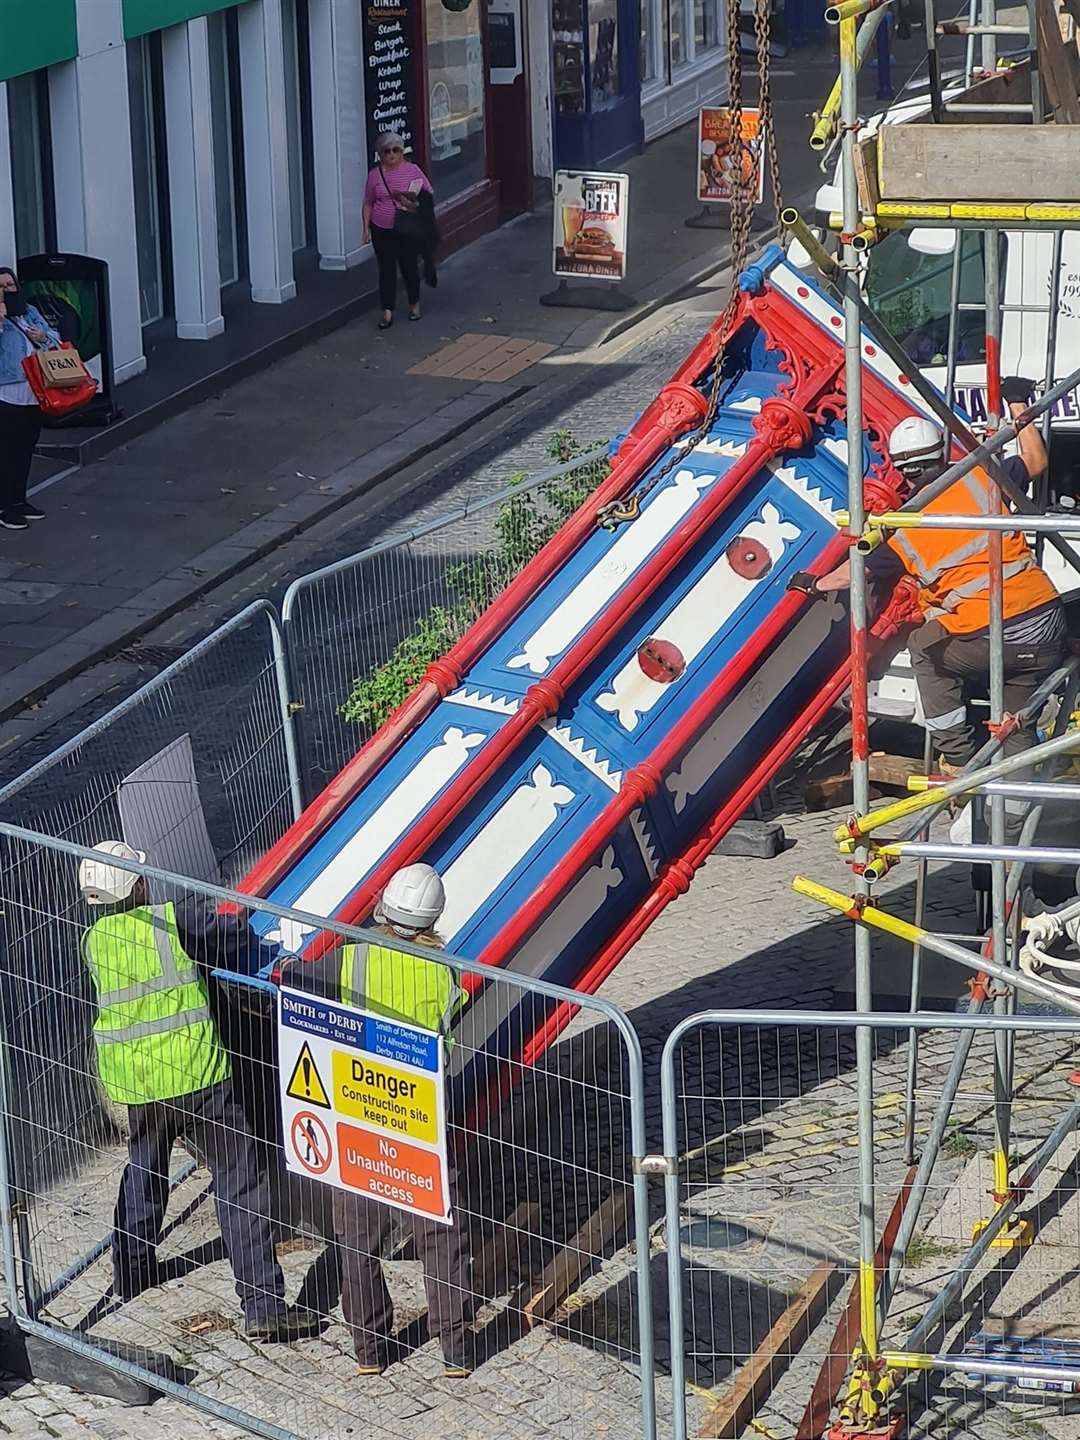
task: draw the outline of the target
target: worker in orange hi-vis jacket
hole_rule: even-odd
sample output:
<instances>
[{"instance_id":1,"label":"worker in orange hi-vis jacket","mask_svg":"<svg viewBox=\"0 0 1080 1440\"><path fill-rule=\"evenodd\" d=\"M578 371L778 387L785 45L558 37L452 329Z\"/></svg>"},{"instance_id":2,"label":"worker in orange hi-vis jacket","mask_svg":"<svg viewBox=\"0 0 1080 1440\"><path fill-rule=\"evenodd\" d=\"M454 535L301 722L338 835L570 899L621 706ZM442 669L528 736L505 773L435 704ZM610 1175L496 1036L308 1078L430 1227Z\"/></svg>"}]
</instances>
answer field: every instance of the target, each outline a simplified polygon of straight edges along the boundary
<instances>
[{"instance_id":1,"label":"worker in orange hi-vis jacket","mask_svg":"<svg viewBox=\"0 0 1080 1440\"><path fill-rule=\"evenodd\" d=\"M917 584L924 624L910 637L909 648L925 719L945 771L952 774L970 760L982 742L966 704L971 692L986 694L990 665L988 531L916 528L893 532L888 542L892 552ZM1002 534L1005 708L1010 715L1022 710L1039 684L1063 661L1066 645L1065 612L1055 586L1036 561L1022 533ZM928 419L910 416L893 429L888 442L889 457L914 494L938 478L947 466L944 430ZM986 514L989 480L977 469L958 479L925 507L925 514ZM1024 490L1044 472L1048 460L1039 430L1029 423L1018 434L1019 455L1002 462L1008 478ZM849 587L851 562L847 561L822 578L801 571L790 578L789 587L815 597ZM1003 381L1002 392L1014 417L1022 413L1031 396L1032 382L1014 377ZM1002 753L1015 755L1032 744L1034 717L1007 736Z\"/></svg>"}]
</instances>

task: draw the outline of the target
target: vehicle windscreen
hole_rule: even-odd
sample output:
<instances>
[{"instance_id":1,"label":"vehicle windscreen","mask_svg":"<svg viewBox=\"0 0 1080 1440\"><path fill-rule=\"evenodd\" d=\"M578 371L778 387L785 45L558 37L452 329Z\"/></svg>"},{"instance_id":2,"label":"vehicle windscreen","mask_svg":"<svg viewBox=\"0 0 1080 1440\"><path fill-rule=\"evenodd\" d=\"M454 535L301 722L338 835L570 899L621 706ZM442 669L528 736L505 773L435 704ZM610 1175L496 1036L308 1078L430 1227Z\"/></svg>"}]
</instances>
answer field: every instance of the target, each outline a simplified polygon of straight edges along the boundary
<instances>
[{"instance_id":1,"label":"vehicle windscreen","mask_svg":"<svg viewBox=\"0 0 1080 1440\"><path fill-rule=\"evenodd\" d=\"M871 249L865 293L874 310L920 367L946 364L949 340L949 321L954 254L930 255L911 248L905 234L896 232ZM957 315L957 364L985 360L984 276L981 232L961 231L960 304L978 308L960 309ZM1004 277L1005 250L1003 236L1001 272Z\"/></svg>"}]
</instances>

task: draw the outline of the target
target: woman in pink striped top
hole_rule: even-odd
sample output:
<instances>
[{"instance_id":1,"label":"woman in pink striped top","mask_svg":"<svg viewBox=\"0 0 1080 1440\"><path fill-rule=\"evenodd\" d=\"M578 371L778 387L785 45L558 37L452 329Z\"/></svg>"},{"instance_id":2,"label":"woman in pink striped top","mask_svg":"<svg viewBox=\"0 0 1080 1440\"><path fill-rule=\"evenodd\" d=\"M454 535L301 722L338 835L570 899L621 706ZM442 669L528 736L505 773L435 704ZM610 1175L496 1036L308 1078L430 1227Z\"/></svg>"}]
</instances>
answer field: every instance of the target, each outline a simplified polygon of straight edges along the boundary
<instances>
[{"instance_id":1,"label":"woman in pink striped top","mask_svg":"<svg viewBox=\"0 0 1080 1440\"><path fill-rule=\"evenodd\" d=\"M420 319L419 243L394 228L398 211L414 214L420 207L420 193L432 194L432 185L419 166L405 159L403 141L395 132L384 132L377 139L379 162L368 174L363 201L363 243L371 241L377 258L382 315L377 328L386 329L392 325L396 298L396 270L400 268L406 290L410 320Z\"/></svg>"}]
</instances>

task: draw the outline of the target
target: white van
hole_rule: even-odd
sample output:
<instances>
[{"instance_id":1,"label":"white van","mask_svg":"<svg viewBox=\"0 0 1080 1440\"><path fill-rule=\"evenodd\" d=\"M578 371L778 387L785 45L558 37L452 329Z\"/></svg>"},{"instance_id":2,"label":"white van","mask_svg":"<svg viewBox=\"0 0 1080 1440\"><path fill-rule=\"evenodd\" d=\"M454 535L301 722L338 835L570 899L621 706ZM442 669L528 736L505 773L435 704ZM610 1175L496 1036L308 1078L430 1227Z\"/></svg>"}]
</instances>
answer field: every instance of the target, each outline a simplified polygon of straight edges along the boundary
<instances>
[{"instance_id":1,"label":"white van","mask_svg":"<svg viewBox=\"0 0 1080 1440\"><path fill-rule=\"evenodd\" d=\"M869 251L863 289L873 308L930 380L944 390L954 249L961 243L960 302L960 309L953 403L968 414L976 430L986 418L983 251L986 231L915 228L893 233ZM1001 231L1002 374L1032 377L1041 391L1045 375L1054 237L1052 232ZM1080 506L1080 396L1074 390L1055 403L1052 413L1048 507L1066 512ZM1080 231L1064 231L1058 287L1058 318L1053 371L1055 382L1080 366ZM872 690L871 712L903 719L922 720L907 652L903 652ZM899 123L929 114L926 94L912 98L867 121L859 138L870 136L879 124ZM1041 561L1063 595L1080 590L1080 576L1051 545L1042 548ZM819 188L816 199L817 223L827 237L828 215L843 208L838 168L832 183ZM795 264L812 264L804 253L790 256Z\"/></svg>"}]
</instances>

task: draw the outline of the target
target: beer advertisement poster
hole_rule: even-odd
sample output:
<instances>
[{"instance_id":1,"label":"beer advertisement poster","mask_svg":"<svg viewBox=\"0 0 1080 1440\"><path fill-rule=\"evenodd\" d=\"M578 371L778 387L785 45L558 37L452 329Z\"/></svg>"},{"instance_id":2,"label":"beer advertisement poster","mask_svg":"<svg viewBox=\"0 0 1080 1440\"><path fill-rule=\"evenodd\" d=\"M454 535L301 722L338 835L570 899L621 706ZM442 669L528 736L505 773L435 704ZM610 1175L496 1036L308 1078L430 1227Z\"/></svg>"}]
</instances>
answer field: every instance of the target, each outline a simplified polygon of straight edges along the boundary
<instances>
[{"instance_id":1,"label":"beer advertisement poster","mask_svg":"<svg viewBox=\"0 0 1080 1440\"><path fill-rule=\"evenodd\" d=\"M703 107L699 112L699 130L697 188L697 199L702 202L730 204L738 181L740 166L745 193L755 197L758 204L764 200L764 171L761 161L762 140L759 110L743 109L738 119L737 134L732 113L728 109Z\"/></svg>"},{"instance_id":2,"label":"beer advertisement poster","mask_svg":"<svg viewBox=\"0 0 1080 1440\"><path fill-rule=\"evenodd\" d=\"M629 177L625 174L592 172L558 171L555 178L554 231L554 275L561 277L587 277L621 281L626 275L628 192Z\"/></svg>"}]
</instances>

